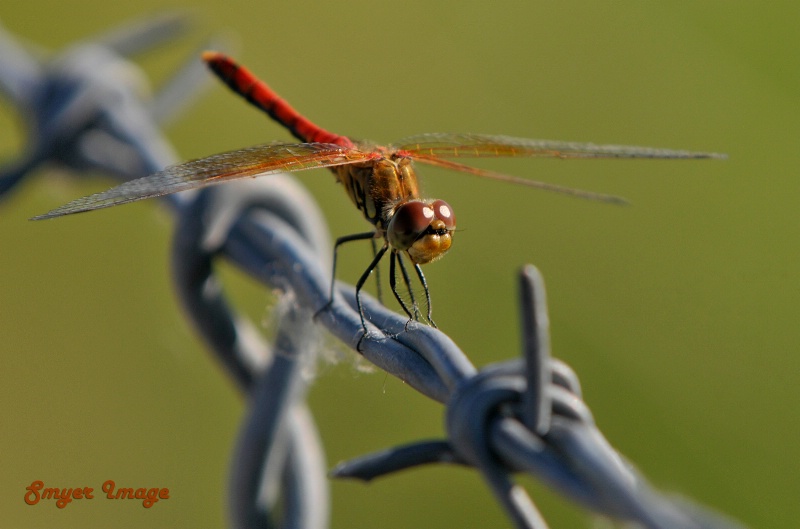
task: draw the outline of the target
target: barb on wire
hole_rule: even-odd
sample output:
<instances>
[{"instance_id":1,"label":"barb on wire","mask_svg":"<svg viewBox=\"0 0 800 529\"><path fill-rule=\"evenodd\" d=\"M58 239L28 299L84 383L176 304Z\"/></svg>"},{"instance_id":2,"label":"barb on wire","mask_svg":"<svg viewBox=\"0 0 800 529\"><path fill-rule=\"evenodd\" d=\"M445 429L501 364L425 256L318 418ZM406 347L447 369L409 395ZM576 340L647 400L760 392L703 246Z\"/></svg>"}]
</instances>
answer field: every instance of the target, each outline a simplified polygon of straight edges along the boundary
<instances>
[{"instance_id":1,"label":"barb on wire","mask_svg":"<svg viewBox=\"0 0 800 529\"><path fill-rule=\"evenodd\" d=\"M149 174L175 162L177 158L170 144L160 133L158 125L172 118L199 94L205 83L197 81L207 78L204 67L195 53L150 101L147 95L147 80L137 66L127 60L127 56L145 51L179 35L188 20L185 15L174 13L144 19L122 26L95 38L82 41L47 59L40 59L41 54L20 43L0 25L0 89L19 110L26 122L28 139L25 151L15 160L0 168L0 196L14 188L27 174L44 165L80 172L99 170L123 181ZM227 46L223 39L215 37L206 44ZM176 104L176 93L182 93L182 104Z\"/></svg>"},{"instance_id":2,"label":"barb on wire","mask_svg":"<svg viewBox=\"0 0 800 529\"><path fill-rule=\"evenodd\" d=\"M524 357L477 370L452 340L439 330L409 321L363 293L367 330L365 337L353 287L337 282L333 303L314 320L310 317L329 302L330 252L324 223L307 195L287 179L277 176L250 183L209 188L180 199L172 255L173 275L181 301L214 354L248 400L248 409L233 459L229 487L232 526L321 528L327 525L327 498L322 451L313 421L303 399L308 381L301 372L315 346L314 330L319 323L375 365L446 406L447 439L412 443L337 465L331 475L368 480L414 466L436 462L468 465L478 470L515 525L521 528L546 528L546 523L525 491L513 481L513 473L527 472L589 510L652 529L734 528L739 525L699 508L664 497L653 488L603 437L581 395L577 376L566 364L550 356L548 318L542 279L534 267L524 267L520 279ZM169 17L100 39L106 43L81 44L43 66L0 29L0 86L31 115L31 147L0 181L0 195L40 163L56 163L75 169L102 169L123 180L162 168L176 160L149 112L134 95L141 77L117 56L142 49L150 38L160 42L173 22ZM270 346L227 301L213 268L217 257L223 257L263 283L283 292L277 337ZM59 95L56 99L43 97L43 89Z\"/></svg>"}]
</instances>

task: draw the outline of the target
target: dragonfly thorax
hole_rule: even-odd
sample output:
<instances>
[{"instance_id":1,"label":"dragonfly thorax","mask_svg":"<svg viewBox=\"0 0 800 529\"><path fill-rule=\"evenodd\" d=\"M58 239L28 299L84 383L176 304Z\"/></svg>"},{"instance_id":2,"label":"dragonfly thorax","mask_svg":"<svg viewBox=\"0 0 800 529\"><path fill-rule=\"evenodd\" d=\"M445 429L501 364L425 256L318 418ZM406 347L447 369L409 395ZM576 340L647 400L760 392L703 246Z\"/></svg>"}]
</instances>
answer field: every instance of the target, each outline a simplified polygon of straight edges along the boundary
<instances>
[{"instance_id":1,"label":"dragonfly thorax","mask_svg":"<svg viewBox=\"0 0 800 529\"><path fill-rule=\"evenodd\" d=\"M386 230L386 237L389 244L394 250L406 252L414 264L425 264L441 258L449 249L452 243L452 235L455 229L455 218L452 208L442 200L425 201L421 200L412 200L400 204L393 211Z\"/></svg>"},{"instance_id":2,"label":"dragonfly thorax","mask_svg":"<svg viewBox=\"0 0 800 529\"><path fill-rule=\"evenodd\" d=\"M332 168L353 202L369 222L376 226L380 233L385 231L391 214L398 204L419 198L419 193L416 175L410 159L403 157L388 157L380 153L375 158L362 162L344 165Z\"/></svg>"}]
</instances>

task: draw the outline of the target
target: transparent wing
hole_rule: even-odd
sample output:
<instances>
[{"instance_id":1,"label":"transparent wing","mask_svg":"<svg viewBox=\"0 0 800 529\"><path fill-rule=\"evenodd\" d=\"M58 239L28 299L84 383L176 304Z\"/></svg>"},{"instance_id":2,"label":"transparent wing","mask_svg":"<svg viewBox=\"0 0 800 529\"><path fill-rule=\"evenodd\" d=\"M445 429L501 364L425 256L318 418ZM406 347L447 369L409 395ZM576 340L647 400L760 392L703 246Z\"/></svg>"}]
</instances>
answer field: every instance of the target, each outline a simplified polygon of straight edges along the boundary
<instances>
[{"instance_id":1,"label":"transparent wing","mask_svg":"<svg viewBox=\"0 0 800 529\"><path fill-rule=\"evenodd\" d=\"M404 138L391 147L401 153L416 159L421 156L445 158L464 157L538 157L561 158L636 158L681 159L726 158L725 154L685 151L632 146L600 145L585 143L538 140L492 135L468 134L430 133Z\"/></svg>"},{"instance_id":2,"label":"transparent wing","mask_svg":"<svg viewBox=\"0 0 800 529\"><path fill-rule=\"evenodd\" d=\"M332 144L318 143L273 143L220 154L179 164L148 176L127 182L103 192L81 198L32 219L39 220L109 207L139 200L207 186L241 178L267 175L284 171L295 171L349 164L370 158L372 154Z\"/></svg>"},{"instance_id":3,"label":"transparent wing","mask_svg":"<svg viewBox=\"0 0 800 529\"><path fill-rule=\"evenodd\" d=\"M626 206L629 202L622 197L566 187L535 180L513 176L473 167L434 156L417 155L413 157L415 161L449 169L464 172L491 179L525 186L596 201L612 203Z\"/></svg>"}]
</instances>

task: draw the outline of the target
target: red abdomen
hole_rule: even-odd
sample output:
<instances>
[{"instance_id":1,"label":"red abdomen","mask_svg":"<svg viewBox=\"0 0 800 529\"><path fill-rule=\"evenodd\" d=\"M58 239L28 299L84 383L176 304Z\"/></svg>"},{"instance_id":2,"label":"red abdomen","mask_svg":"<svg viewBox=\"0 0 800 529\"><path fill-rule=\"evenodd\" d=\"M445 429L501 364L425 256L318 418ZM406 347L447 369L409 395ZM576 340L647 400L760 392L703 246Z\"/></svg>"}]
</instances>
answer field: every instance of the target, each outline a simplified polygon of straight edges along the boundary
<instances>
[{"instance_id":1,"label":"red abdomen","mask_svg":"<svg viewBox=\"0 0 800 529\"><path fill-rule=\"evenodd\" d=\"M264 82L259 79L247 69L239 65L229 57L221 53L208 51L203 53L202 58L213 72L235 92L239 94L256 107L264 111L275 120L284 126L300 141L310 143L330 143L353 148L353 142L347 137L334 134L323 129L304 117L279 96Z\"/></svg>"}]
</instances>

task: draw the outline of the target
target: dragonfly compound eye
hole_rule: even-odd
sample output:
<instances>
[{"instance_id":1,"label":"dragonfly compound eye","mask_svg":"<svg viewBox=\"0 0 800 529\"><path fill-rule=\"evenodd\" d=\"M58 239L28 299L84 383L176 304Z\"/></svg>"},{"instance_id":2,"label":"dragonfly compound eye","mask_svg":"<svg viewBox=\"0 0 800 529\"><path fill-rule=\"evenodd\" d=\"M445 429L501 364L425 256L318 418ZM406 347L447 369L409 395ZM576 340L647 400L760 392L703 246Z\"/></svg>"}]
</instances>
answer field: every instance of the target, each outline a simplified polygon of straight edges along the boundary
<instances>
[{"instance_id":1,"label":"dragonfly compound eye","mask_svg":"<svg viewBox=\"0 0 800 529\"><path fill-rule=\"evenodd\" d=\"M388 225L387 233L390 245L394 248L400 250L406 250L428 229L435 217L435 212L432 206L419 201L409 201L398 206Z\"/></svg>"},{"instance_id":2,"label":"dragonfly compound eye","mask_svg":"<svg viewBox=\"0 0 800 529\"><path fill-rule=\"evenodd\" d=\"M451 232L455 229L455 217L451 206L443 200L435 200L431 205L434 211L436 218L441 220L444 224L445 229Z\"/></svg>"},{"instance_id":3,"label":"dragonfly compound eye","mask_svg":"<svg viewBox=\"0 0 800 529\"><path fill-rule=\"evenodd\" d=\"M395 249L407 252L412 261L417 264L424 264L440 258L450 248L452 240L452 233L455 228L455 218L449 205L445 201L437 200L429 204L419 201L410 201L399 206L395 212L388 226L387 235L390 245Z\"/></svg>"}]
</instances>

